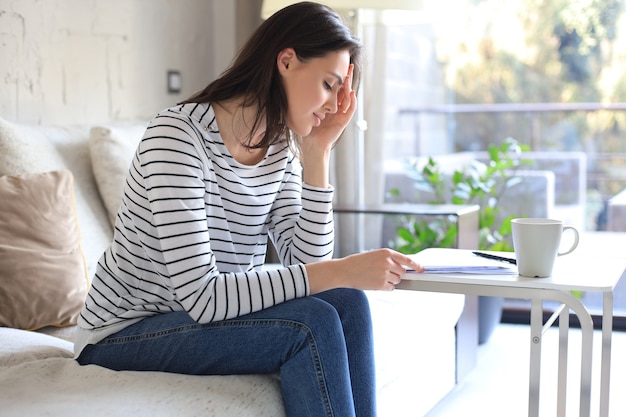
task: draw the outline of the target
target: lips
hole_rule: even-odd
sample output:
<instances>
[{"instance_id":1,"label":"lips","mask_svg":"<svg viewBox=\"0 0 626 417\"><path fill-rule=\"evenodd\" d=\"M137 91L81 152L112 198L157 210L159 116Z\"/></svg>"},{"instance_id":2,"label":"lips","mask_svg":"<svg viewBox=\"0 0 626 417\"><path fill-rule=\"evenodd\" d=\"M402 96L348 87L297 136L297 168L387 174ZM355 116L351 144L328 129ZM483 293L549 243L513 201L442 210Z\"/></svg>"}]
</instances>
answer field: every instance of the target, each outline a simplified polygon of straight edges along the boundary
<instances>
[{"instance_id":1,"label":"lips","mask_svg":"<svg viewBox=\"0 0 626 417\"><path fill-rule=\"evenodd\" d=\"M314 113L315 121L315 125L316 127L319 126L324 119L325 118L325 114L321 113Z\"/></svg>"}]
</instances>

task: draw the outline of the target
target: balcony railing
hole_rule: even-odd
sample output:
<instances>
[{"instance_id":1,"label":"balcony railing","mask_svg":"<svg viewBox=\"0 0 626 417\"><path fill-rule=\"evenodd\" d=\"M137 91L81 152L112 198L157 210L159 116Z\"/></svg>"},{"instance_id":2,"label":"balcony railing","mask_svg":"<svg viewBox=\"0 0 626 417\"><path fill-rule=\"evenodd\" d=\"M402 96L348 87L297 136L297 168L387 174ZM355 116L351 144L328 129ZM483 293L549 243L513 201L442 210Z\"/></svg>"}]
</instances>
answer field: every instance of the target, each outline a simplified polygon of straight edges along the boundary
<instances>
[{"instance_id":1,"label":"balcony railing","mask_svg":"<svg viewBox=\"0 0 626 417\"><path fill-rule=\"evenodd\" d=\"M583 151L587 154L586 182L588 201L587 211L598 211L597 205L606 205L608 200L626 188L626 103L503 103L501 104L443 104L401 109L400 115L417 117L440 116L448 118L445 124L449 143L453 144L455 151L486 149L488 145L508 137L512 137L536 151L566 152L571 151ZM480 126L482 136L471 130L473 126ZM600 219L593 230L603 230ZM597 218L602 219L602 213L598 213ZM568 128L567 134L562 132Z\"/></svg>"}]
</instances>

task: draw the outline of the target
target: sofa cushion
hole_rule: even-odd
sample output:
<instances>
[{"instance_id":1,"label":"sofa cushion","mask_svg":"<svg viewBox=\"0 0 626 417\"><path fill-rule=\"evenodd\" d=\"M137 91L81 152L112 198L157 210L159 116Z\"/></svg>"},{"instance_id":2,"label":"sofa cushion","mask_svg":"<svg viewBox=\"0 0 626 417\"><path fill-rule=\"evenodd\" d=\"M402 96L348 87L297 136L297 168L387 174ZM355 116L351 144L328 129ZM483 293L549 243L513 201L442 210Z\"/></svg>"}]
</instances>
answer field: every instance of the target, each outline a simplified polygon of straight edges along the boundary
<instances>
[{"instance_id":1,"label":"sofa cushion","mask_svg":"<svg viewBox=\"0 0 626 417\"><path fill-rule=\"evenodd\" d=\"M74 205L73 176L68 170L0 177L0 265L0 325L25 329L35 329L51 325L61 326L75 324L87 294L88 282L85 260L81 247L80 231Z\"/></svg>"},{"instance_id":2,"label":"sofa cushion","mask_svg":"<svg viewBox=\"0 0 626 417\"><path fill-rule=\"evenodd\" d=\"M38 329L37 328L37 333L45 334L53 337L67 341L73 343L75 339L75 334L78 327L77 325L75 326L60 327L52 326L48 326Z\"/></svg>"},{"instance_id":3,"label":"sofa cushion","mask_svg":"<svg viewBox=\"0 0 626 417\"><path fill-rule=\"evenodd\" d=\"M140 124L139 125L117 126L96 126L91 129L89 143L93 173L101 196L107 210L110 223L114 225L118 209L121 203L127 172L137 147L146 127Z\"/></svg>"},{"instance_id":4,"label":"sofa cushion","mask_svg":"<svg viewBox=\"0 0 626 417\"><path fill-rule=\"evenodd\" d=\"M73 358L71 343L49 336L22 330L0 328L0 400L2 417L47 416L81 417L87 415L91 417L128 416L139 417L200 416L285 417L279 379L272 375L195 376L161 372L133 371L114 371L95 365L80 366Z\"/></svg>"},{"instance_id":5,"label":"sofa cushion","mask_svg":"<svg viewBox=\"0 0 626 417\"><path fill-rule=\"evenodd\" d=\"M41 126L26 124L13 123L0 118L0 175L13 175L67 169L71 171L75 179L76 209L83 237L83 247L87 261L89 276L93 276L97 262L112 238L112 229L107 219L105 208L99 195L92 171L88 140L90 128L82 126Z\"/></svg>"},{"instance_id":6,"label":"sofa cushion","mask_svg":"<svg viewBox=\"0 0 626 417\"><path fill-rule=\"evenodd\" d=\"M71 342L36 332L33 332L10 328L0 328L0 368L21 364L27 362L37 361L52 358L74 358L73 345Z\"/></svg>"}]
</instances>

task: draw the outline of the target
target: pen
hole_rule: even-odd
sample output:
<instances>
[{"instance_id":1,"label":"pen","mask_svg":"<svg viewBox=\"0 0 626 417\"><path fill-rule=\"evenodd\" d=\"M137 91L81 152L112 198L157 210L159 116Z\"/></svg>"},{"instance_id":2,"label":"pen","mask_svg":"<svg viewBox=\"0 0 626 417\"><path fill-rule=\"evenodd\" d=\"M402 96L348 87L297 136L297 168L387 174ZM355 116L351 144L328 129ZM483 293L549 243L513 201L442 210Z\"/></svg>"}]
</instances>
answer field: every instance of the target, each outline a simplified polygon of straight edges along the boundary
<instances>
[{"instance_id":1,"label":"pen","mask_svg":"<svg viewBox=\"0 0 626 417\"><path fill-rule=\"evenodd\" d=\"M474 251L473 254L477 256L495 260L509 263L517 265L516 264L516 260L511 258L503 257L498 256L486 253L478 252Z\"/></svg>"}]
</instances>

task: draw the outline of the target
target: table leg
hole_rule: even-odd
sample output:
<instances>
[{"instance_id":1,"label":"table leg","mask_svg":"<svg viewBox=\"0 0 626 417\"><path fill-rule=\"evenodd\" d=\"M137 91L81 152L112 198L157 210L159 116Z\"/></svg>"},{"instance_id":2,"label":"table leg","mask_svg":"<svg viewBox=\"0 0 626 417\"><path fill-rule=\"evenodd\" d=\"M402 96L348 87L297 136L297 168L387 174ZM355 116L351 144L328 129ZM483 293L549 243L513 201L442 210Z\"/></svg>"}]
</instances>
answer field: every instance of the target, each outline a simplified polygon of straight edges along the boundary
<instances>
[{"instance_id":1,"label":"table leg","mask_svg":"<svg viewBox=\"0 0 626 417\"><path fill-rule=\"evenodd\" d=\"M539 415L540 370L541 340L543 333L543 299L550 299L559 301L568 307L565 311L572 310L577 316L580 322L582 335L581 346L581 369L580 392L580 417L590 417L591 403L592 361L593 335L593 323L590 314L581 302L568 293L556 291L539 291L540 298L532 298L531 309L531 342L529 394L529 417L535 417ZM559 381L567 376L560 375L566 367L566 363L563 368L559 364ZM564 404L561 410L564 414ZM605 376L609 371L605 369ZM565 386L558 388L565 390ZM560 324L566 320L562 319Z\"/></svg>"},{"instance_id":2,"label":"table leg","mask_svg":"<svg viewBox=\"0 0 626 417\"><path fill-rule=\"evenodd\" d=\"M590 315L587 310L583 308L581 312L575 311L580 322L582 339L581 342L581 376L580 399L580 417L589 417L591 410L591 393L592 371L592 359L593 337L593 322Z\"/></svg>"},{"instance_id":3,"label":"table leg","mask_svg":"<svg viewBox=\"0 0 626 417\"><path fill-rule=\"evenodd\" d=\"M402 289L479 295L511 297L532 300L531 309L531 356L529 390L529 407L528 416L537 417L539 413L539 389L541 344L543 321L543 300L553 300L563 304L577 316L580 322L582 336L581 345L581 358L580 411L580 417L590 417L591 407L591 394L593 334L593 322L590 314L584 305L569 292L556 290L539 288L503 287L492 285L483 286L475 284L426 281L404 280L396 288ZM606 403L604 407L608 407L608 395L609 367L608 352L604 356L606 363L604 367L603 378L605 389L603 393ZM605 298L604 312L612 324L612 296ZM604 342L610 339L610 328L603 328ZM610 306L611 312L607 313Z\"/></svg>"},{"instance_id":4,"label":"table leg","mask_svg":"<svg viewBox=\"0 0 626 417\"><path fill-rule=\"evenodd\" d=\"M569 331L569 308L563 308L559 316L559 352L557 392L557 417L566 417L567 374Z\"/></svg>"},{"instance_id":5,"label":"table leg","mask_svg":"<svg viewBox=\"0 0 626 417\"><path fill-rule=\"evenodd\" d=\"M539 417L540 374L541 358L541 344L543 329L543 300L535 298L531 300L531 333L530 356L529 391L528 417Z\"/></svg>"},{"instance_id":6,"label":"table leg","mask_svg":"<svg viewBox=\"0 0 626 417\"><path fill-rule=\"evenodd\" d=\"M611 350L613 319L613 292L608 291L604 293L603 298L602 336L601 372L600 395L600 417L608 417L609 412L610 376Z\"/></svg>"}]
</instances>

